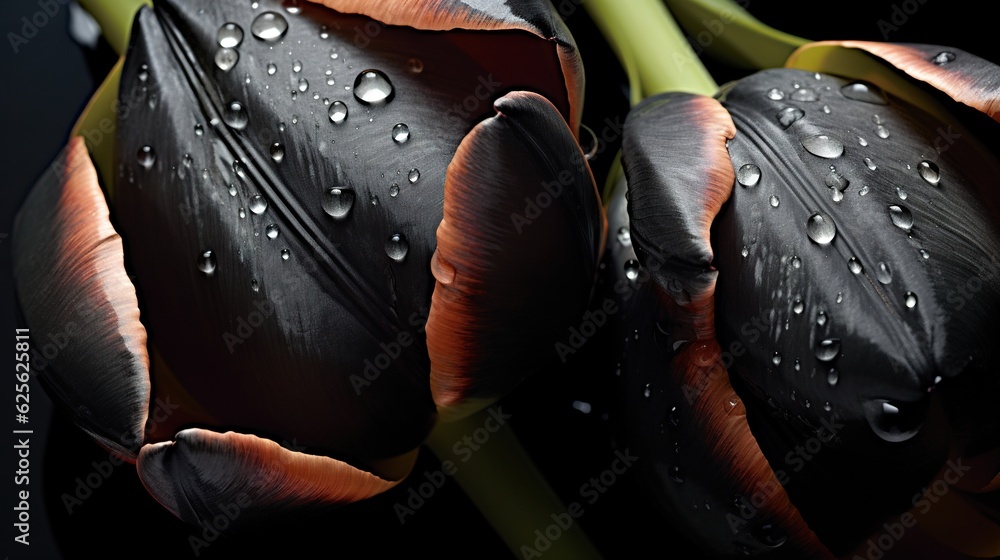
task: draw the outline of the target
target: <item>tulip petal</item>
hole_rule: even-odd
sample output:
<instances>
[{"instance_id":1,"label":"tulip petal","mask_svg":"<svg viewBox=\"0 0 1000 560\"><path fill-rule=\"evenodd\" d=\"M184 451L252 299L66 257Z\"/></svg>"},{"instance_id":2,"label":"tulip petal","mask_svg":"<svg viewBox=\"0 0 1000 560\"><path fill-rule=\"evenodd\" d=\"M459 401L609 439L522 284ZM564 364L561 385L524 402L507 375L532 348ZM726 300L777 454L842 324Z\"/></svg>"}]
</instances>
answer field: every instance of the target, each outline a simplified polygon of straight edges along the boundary
<instances>
[{"instance_id":1,"label":"tulip petal","mask_svg":"<svg viewBox=\"0 0 1000 560\"><path fill-rule=\"evenodd\" d=\"M641 459L636 463L654 500L679 527L706 552L723 558L774 552L780 557L830 559L831 555L808 526L782 487L785 479L762 452L751 429L743 401L731 385L718 344L710 334L691 327L712 319L692 316L706 312L704 307L680 306L647 269L628 277L624 274L636 259L636 238L630 243L611 243L609 265L616 279L613 297L622 309L617 315L619 339L625 341L620 350L623 379L623 423L629 448ZM613 194L608 212L612 231L630 228L623 186Z\"/></svg>"},{"instance_id":2,"label":"tulip petal","mask_svg":"<svg viewBox=\"0 0 1000 560\"><path fill-rule=\"evenodd\" d=\"M495 102L498 115L479 124L462 143L448 169L445 191L444 217L437 231L438 246L431 263L436 282L427 330L432 392L438 407L451 407L473 398L501 397L541 361L557 358L559 341L565 338L568 326L583 315L603 245L605 223L593 177L582 151L552 103L534 93L515 92Z\"/></svg>"},{"instance_id":3,"label":"tulip petal","mask_svg":"<svg viewBox=\"0 0 1000 560\"><path fill-rule=\"evenodd\" d=\"M137 465L140 478L147 489L163 506L188 523L210 527L220 515L227 517L232 527L246 527L276 515L305 513L314 508L348 504L380 494L398 484L401 479L386 479L336 459L288 449L273 441L252 435L230 432L222 433L192 428L177 433L173 441L145 445L139 454Z\"/></svg>"},{"instance_id":4,"label":"tulip petal","mask_svg":"<svg viewBox=\"0 0 1000 560\"><path fill-rule=\"evenodd\" d=\"M28 322L36 349L43 353L31 363L34 371L73 420L102 444L122 456L133 460L142 443L150 392L149 363L146 332L140 320L136 292L125 270L122 241L109 220L109 212L96 172L82 137L76 137L35 186L16 218L13 236L14 277L22 309Z\"/></svg>"},{"instance_id":5,"label":"tulip petal","mask_svg":"<svg viewBox=\"0 0 1000 560\"><path fill-rule=\"evenodd\" d=\"M728 113L715 99L686 93L670 93L648 99L636 107L627 118L623 147L623 164L628 181L632 239L646 268L678 303L695 307L710 308L717 274L712 264L713 254L710 237L713 220L732 192L735 176L726 147L727 140L733 137L736 129ZM712 314L709 308L706 313L694 314L707 339L713 338Z\"/></svg>"},{"instance_id":6,"label":"tulip petal","mask_svg":"<svg viewBox=\"0 0 1000 560\"><path fill-rule=\"evenodd\" d=\"M565 89L568 99L568 108L557 103L576 135L580 123L584 94L584 70L574 39L554 6L548 0L489 0L485 1L449 0L396 0L392 2L368 2L360 0L311 0L341 12L363 14L386 24L411 26L420 30L443 31L455 29L499 31L525 31L555 44L565 79Z\"/></svg>"},{"instance_id":7,"label":"tulip petal","mask_svg":"<svg viewBox=\"0 0 1000 560\"><path fill-rule=\"evenodd\" d=\"M809 50L836 47L861 50L881 59L915 79L926 83L948 95L951 99L977 109L994 120L1000 121L1000 66L983 58L959 49L934 45L854 41L823 41L804 45L790 57L787 66L797 67L801 60L810 58ZM835 72L848 69L838 66L827 71Z\"/></svg>"}]
</instances>

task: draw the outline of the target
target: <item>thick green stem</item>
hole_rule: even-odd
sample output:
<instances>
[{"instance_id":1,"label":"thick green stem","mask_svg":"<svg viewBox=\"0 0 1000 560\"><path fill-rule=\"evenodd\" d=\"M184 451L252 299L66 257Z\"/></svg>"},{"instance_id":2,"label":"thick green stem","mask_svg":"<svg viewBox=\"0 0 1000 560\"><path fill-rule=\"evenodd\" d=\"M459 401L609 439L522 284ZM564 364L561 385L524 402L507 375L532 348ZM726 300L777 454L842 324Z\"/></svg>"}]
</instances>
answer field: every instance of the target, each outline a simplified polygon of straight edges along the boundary
<instances>
[{"instance_id":1,"label":"thick green stem","mask_svg":"<svg viewBox=\"0 0 1000 560\"><path fill-rule=\"evenodd\" d=\"M545 560L599 560L601 556L583 533L576 518L584 512L577 509L567 509L534 464L508 424L504 424L498 408L484 410L460 420L438 423L425 444L442 460L443 470L450 473L508 546L517 558L543 556ZM549 549L539 550L545 547L546 542L550 543Z\"/></svg>"},{"instance_id":2,"label":"thick green stem","mask_svg":"<svg viewBox=\"0 0 1000 560\"><path fill-rule=\"evenodd\" d=\"M755 69L782 67L792 52L809 41L775 29L761 22L740 5L747 3L730 0L663 0L690 36L699 51L703 49L710 55L734 65Z\"/></svg>"},{"instance_id":3,"label":"thick green stem","mask_svg":"<svg viewBox=\"0 0 1000 560\"><path fill-rule=\"evenodd\" d=\"M661 0L588 0L584 3L588 11L618 55L626 69L634 67L644 97L671 91L680 91L705 95L714 95L718 88L716 83L686 39L681 30Z\"/></svg>"},{"instance_id":4,"label":"thick green stem","mask_svg":"<svg viewBox=\"0 0 1000 560\"><path fill-rule=\"evenodd\" d=\"M114 50L120 55L124 54L128 46L130 33L135 14L143 5L151 5L151 0L80 0L80 5L95 18L101 26L103 34Z\"/></svg>"}]
</instances>

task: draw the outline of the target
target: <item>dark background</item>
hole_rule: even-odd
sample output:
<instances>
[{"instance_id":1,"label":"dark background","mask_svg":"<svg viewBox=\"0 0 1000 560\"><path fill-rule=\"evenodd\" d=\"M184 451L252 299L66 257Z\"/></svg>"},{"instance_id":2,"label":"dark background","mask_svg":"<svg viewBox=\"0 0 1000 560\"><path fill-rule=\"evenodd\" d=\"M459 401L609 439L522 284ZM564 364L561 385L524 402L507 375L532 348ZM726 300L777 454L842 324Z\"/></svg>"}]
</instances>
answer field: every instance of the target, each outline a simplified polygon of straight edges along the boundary
<instances>
[{"instance_id":1,"label":"dark background","mask_svg":"<svg viewBox=\"0 0 1000 560\"><path fill-rule=\"evenodd\" d=\"M81 558L135 556L153 558L194 558L187 539L196 532L173 517L148 496L130 464L117 466L90 498L68 515L59 497L76 489L76 479L94 471L93 463L107 461L108 455L52 409L42 389L32 384L31 545L28 556L20 545L7 545L11 558ZM94 51L78 46L67 34L68 10L66 6L15 55L6 34L21 30L20 19L39 11L38 0L4 0L0 5L0 58L2 66L0 160L5 177L0 183L0 329L11 343L19 323L10 275L10 233L14 213L28 190L63 145L78 114L115 59L106 45ZM350 558L411 554L441 558L510 558L510 554L452 480L403 526L397 520L391 504L402 500L417 482L406 481L385 495L307 521L277 522L254 534L222 536L199 555L205 558L306 556L311 549L324 557ZM566 502L578 499L579 486L611 465L617 440L612 429L616 403L608 400L612 361L592 343L580 360L529 381L505 401L505 411L513 413L512 426ZM754 1L746 5L758 18L782 30L815 40L836 39L885 40L877 22L908 11L907 20L889 35L890 41L947 44L1000 62L994 3L965 0L884 0L798 3ZM579 521L606 558L694 558L682 536L673 532L649 505L636 481L626 473ZM597 130L606 116L623 115L626 107L622 74L583 10L577 10L567 21L581 46L590 86L586 121ZM719 83L740 77L743 71L708 61ZM426 452L414 472L418 474L441 466ZM606 171L616 150L609 150L594 164L599 176ZM12 475L15 463L9 444L5 446L4 476ZM6 378L5 402L12 403L13 378ZM589 415L572 408L575 400L592 405ZM5 536L10 534L11 504L4 515ZM5 505L13 494L4 491Z\"/></svg>"}]
</instances>

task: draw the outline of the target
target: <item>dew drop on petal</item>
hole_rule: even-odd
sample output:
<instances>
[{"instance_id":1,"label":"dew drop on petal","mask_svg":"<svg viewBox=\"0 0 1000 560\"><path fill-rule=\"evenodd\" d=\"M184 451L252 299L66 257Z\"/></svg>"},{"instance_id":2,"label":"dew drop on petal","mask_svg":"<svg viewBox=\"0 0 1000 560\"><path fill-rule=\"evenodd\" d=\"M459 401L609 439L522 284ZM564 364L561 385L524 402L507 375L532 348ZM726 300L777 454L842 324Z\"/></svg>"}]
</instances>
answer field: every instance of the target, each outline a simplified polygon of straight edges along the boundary
<instances>
[{"instance_id":1,"label":"dew drop on petal","mask_svg":"<svg viewBox=\"0 0 1000 560\"><path fill-rule=\"evenodd\" d=\"M769 204L774 208L778 208L780 204L780 201L778 197L774 195L772 195L769 200Z\"/></svg>"},{"instance_id":2,"label":"dew drop on petal","mask_svg":"<svg viewBox=\"0 0 1000 560\"><path fill-rule=\"evenodd\" d=\"M824 339L816 346L815 355L818 360L825 362L833 361L840 353L841 344L839 339Z\"/></svg>"},{"instance_id":3,"label":"dew drop on petal","mask_svg":"<svg viewBox=\"0 0 1000 560\"><path fill-rule=\"evenodd\" d=\"M871 158L865 156L864 161L864 162L868 169L874 172L877 168L876 164L875 164Z\"/></svg>"},{"instance_id":4,"label":"dew drop on petal","mask_svg":"<svg viewBox=\"0 0 1000 560\"><path fill-rule=\"evenodd\" d=\"M137 162L143 167L147 169L151 168L155 162L156 156L155 152L152 147L147 145L140 148L137 153Z\"/></svg>"},{"instance_id":5,"label":"dew drop on petal","mask_svg":"<svg viewBox=\"0 0 1000 560\"><path fill-rule=\"evenodd\" d=\"M925 414L922 406L917 404L897 402L884 399L875 399L865 403L864 407L866 418L873 432L883 440L894 443L904 442L915 436L923 426Z\"/></svg>"},{"instance_id":6,"label":"dew drop on petal","mask_svg":"<svg viewBox=\"0 0 1000 560\"><path fill-rule=\"evenodd\" d=\"M810 217L807 222L807 233L809 238L814 242L821 245L829 244L836 236L837 231L836 226L833 220L830 216L823 213L817 212Z\"/></svg>"},{"instance_id":7,"label":"dew drop on petal","mask_svg":"<svg viewBox=\"0 0 1000 560\"><path fill-rule=\"evenodd\" d=\"M234 48L238 46L242 43L244 36L244 31L240 26L231 22L229 22L222 25L217 32L217 41L220 47L227 48Z\"/></svg>"},{"instance_id":8,"label":"dew drop on petal","mask_svg":"<svg viewBox=\"0 0 1000 560\"><path fill-rule=\"evenodd\" d=\"M353 207L355 200L355 195L354 190L346 187L337 187L326 190L323 196L322 205L325 212L332 217L339 220L346 218L350 213Z\"/></svg>"},{"instance_id":9,"label":"dew drop on petal","mask_svg":"<svg viewBox=\"0 0 1000 560\"><path fill-rule=\"evenodd\" d=\"M633 259L629 259L624 265L624 271L626 276L629 280L634 281L638 279L640 271L640 265L637 260Z\"/></svg>"},{"instance_id":10,"label":"dew drop on petal","mask_svg":"<svg viewBox=\"0 0 1000 560\"><path fill-rule=\"evenodd\" d=\"M405 260L409 247L407 240L403 234L393 234L387 241L385 247L386 254L393 260L397 262L401 262Z\"/></svg>"},{"instance_id":11,"label":"dew drop on petal","mask_svg":"<svg viewBox=\"0 0 1000 560\"><path fill-rule=\"evenodd\" d=\"M803 139L801 143L804 148L810 153L818 157L829 159L839 158L844 153L844 145L838 140L828 135L820 134Z\"/></svg>"},{"instance_id":12,"label":"dew drop on petal","mask_svg":"<svg viewBox=\"0 0 1000 560\"><path fill-rule=\"evenodd\" d=\"M885 139L889 138L890 134L887 128L879 124L876 129L876 135L881 138Z\"/></svg>"},{"instance_id":13,"label":"dew drop on petal","mask_svg":"<svg viewBox=\"0 0 1000 560\"><path fill-rule=\"evenodd\" d=\"M875 275L879 282L886 285L892 283L892 273L889 265L883 262L879 262L876 267Z\"/></svg>"},{"instance_id":14,"label":"dew drop on petal","mask_svg":"<svg viewBox=\"0 0 1000 560\"><path fill-rule=\"evenodd\" d=\"M262 13L255 18L251 25L251 32L254 37L263 41L272 42L280 39L284 36L288 29L288 21L281 15L272 11Z\"/></svg>"},{"instance_id":15,"label":"dew drop on petal","mask_svg":"<svg viewBox=\"0 0 1000 560\"><path fill-rule=\"evenodd\" d=\"M761 176L761 171L759 167L753 164L745 164L738 169L737 174L737 180L742 187L752 187L757 185Z\"/></svg>"},{"instance_id":16,"label":"dew drop on petal","mask_svg":"<svg viewBox=\"0 0 1000 560\"><path fill-rule=\"evenodd\" d=\"M250 199L249 207L252 213L259 215L265 212L268 206L266 199L260 195L255 195Z\"/></svg>"},{"instance_id":17,"label":"dew drop on petal","mask_svg":"<svg viewBox=\"0 0 1000 560\"><path fill-rule=\"evenodd\" d=\"M796 107L786 107L777 113L777 120L782 127L786 129L806 115L803 110Z\"/></svg>"},{"instance_id":18,"label":"dew drop on petal","mask_svg":"<svg viewBox=\"0 0 1000 560\"><path fill-rule=\"evenodd\" d=\"M357 100L363 104L368 105L383 105L391 102L395 94L394 87L386 74L379 70L371 69L362 72L356 77L354 85L354 95Z\"/></svg>"},{"instance_id":19,"label":"dew drop on petal","mask_svg":"<svg viewBox=\"0 0 1000 560\"><path fill-rule=\"evenodd\" d=\"M620 244L625 247L628 247L632 245L631 237L629 227L623 226L619 228L617 234L617 238Z\"/></svg>"},{"instance_id":20,"label":"dew drop on petal","mask_svg":"<svg viewBox=\"0 0 1000 560\"><path fill-rule=\"evenodd\" d=\"M338 125L344 123L348 117L348 106L340 100L332 102L328 110L328 115L331 122Z\"/></svg>"},{"instance_id":21,"label":"dew drop on petal","mask_svg":"<svg viewBox=\"0 0 1000 560\"><path fill-rule=\"evenodd\" d=\"M888 105L888 99L880 88L872 84L858 81L842 87L841 92L845 97L854 100L873 104Z\"/></svg>"},{"instance_id":22,"label":"dew drop on petal","mask_svg":"<svg viewBox=\"0 0 1000 560\"><path fill-rule=\"evenodd\" d=\"M275 224L269 224L265 230L266 237L273 240L278 237L280 232L279 227Z\"/></svg>"},{"instance_id":23,"label":"dew drop on petal","mask_svg":"<svg viewBox=\"0 0 1000 560\"><path fill-rule=\"evenodd\" d=\"M862 273L864 269L860 261L856 257L852 257L848 262L849 269L852 273L857 275Z\"/></svg>"},{"instance_id":24,"label":"dew drop on petal","mask_svg":"<svg viewBox=\"0 0 1000 560\"><path fill-rule=\"evenodd\" d=\"M916 307L918 302L917 296L912 292L906 292L904 299L905 304L907 308L912 309Z\"/></svg>"},{"instance_id":25,"label":"dew drop on petal","mask_svg":"<svg viewBox=\"0 0 1000 560\"><path fill-rule=\"evenodd\" d=\"M782 100L785 96L784 92L776 88L771 88L766 94L769 99L774 100Z\"/></svg>"},{"instance_id":26,"label":"dew drop on petal","mask_svg":"<svg viewBox=\"0 0 1000 560\"><path fill-rule=\"evenodd\" d=\"M948 51L943 51L932 57L931 61L935 64L939 66L943 66L948 64L954 61L956 57L955 53Z\"/></svg>"},{"instance_id":27,"label":"dew drop on petal","mask_svg":"<svg viewBox=\"0 0 1000 560\"><path fill-rule=\"evenodd\" d=\"M392 138L395 143L400 144L406 143L410 138L410 130L407 124L403 123L397 123L392 130Z\"/></svg>"},{"instance_id":28,"label":"dew drop on petal","mask_svg":"<svg viewBox=\"0 0 1000 560\"><path fill-rule=\"evenodd\" d=\"M930 185L937 186L940 181L940 169L935 163L925 160L918 164L917 169L920 176Z\"/></svg>"},{"instance_id":29,"label":"dew drop on petal","mask_svg":"<svg viewBox=\"0 0 1000 560\"><path fill-rule=\"evenodd\" d=\"M408 179L409 183L413 184L417 182L420 178L420 171L415 168L409 171L408 175Z\"/></svg>"},{"instance_id":30,"label":"dew drop on petal","mask_svg":"<svg viewBox=\"0 0 1000 560\"><path fill-rule=\"evenodd\" d=\"M810 88L804 88L804 87L794 91L791 96L791 100L802 102L816 102L819 98L819 94L814 90Z\"/></svg>"},{"instance_id":31,"label":"dew drop on petal","mask_svg":"<svg viewBox=\"0 0 1000 560\"><path fill-rule=\"evenodd\" d=\"M272 158L276 163L280 163L284 158L285 154L285 150L282 144L278 142L274 142L270 147L269 152Z\"/></svg>"},{"instance_id":32,"label":"dew drop on petal","mask_svg":"<svg viewBox=\"0 0 1000 560\"><path fill-rule=\"evenodd\" d=\"M216 258L212 250L206 250L200 254L197 260L197 266L199 270L207 276L211 276L215 272L217 265Z\"/></svg>"},{"instance_id":33,"label":"dew drop on petal","mask_svg":"<svg viewBox=\"0 0 1000 560\"><path fill-rule=\"evenodd\" d=\"M242 130L247 126L249 119L247 112L240 101L232 101L227 104L224 113L224 119L227 125L236 130Z\"/></svg>"},{"instance_id":34,"label":"dew drop on petal","mask_svg":"<svg viewBox=\"0 0 1000 560\"><path fill-rule=\"evenodd\" d=\"M266 69L268 75L273 75L277 72L277 68L276 64L272 63L268 63Z\"/></svg>"},{"instance_id":35,"label":"dew drop on petal","mask_svg":"<svg viewBox=\"0 0 1000 560\"><path fill-rule=\"evenodd\" d=\"M908 232L913 227L914 223L912 213L907 208L897 205L893 205L888 208L890 217L893 224L897 227Z\"/></svg>"},{"instance_id":36,"label":"dew drop on petal","mask_svg":"<svg viewBox=\"0 0 1000 560\"><path fill-rule=\"evenodd\" d=\"M223 71L228 71L237 65L239 58L239 53L237 50L230 48L221 48L216 52L215 59L216 66Z\"/></svg>"}]
</instances>

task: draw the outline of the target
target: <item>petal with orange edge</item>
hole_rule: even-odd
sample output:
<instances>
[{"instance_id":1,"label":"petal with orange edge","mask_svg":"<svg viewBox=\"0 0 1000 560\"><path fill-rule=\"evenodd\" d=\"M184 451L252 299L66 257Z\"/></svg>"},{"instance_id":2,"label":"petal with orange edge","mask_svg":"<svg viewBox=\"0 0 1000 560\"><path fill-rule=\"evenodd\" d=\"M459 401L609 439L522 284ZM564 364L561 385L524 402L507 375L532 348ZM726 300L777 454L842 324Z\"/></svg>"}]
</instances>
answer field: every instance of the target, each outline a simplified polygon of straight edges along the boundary
<instances>
[{"instance_id":1,"label":"petal with orange edge","mask_svg":"<svg viewBox=\"0 0 1000 560\"><path fill-rule=\"evenodd\" d=\"M22 310L31 329L33 342L42 355L31 363L42 382L75 422L109 449L127 458L134 458L143 442L150 388L146 330L140 321L136 292L125 270L122 241L110 221L108 207L82 137L76 137L35 186L17 216L12 237L15 282Z\"/></svg>"},{"instance_id":2,"label":"petal with orange edge","mask_svg":"<svg viewBox=\"0 0 1000 560\"><path fill-rule=\"evenodd\" d=\"M431 362L431 388L438 407L451 407L473 398L501 397L541 362L557 358L555 346L585 311L603 245L604 219L594 180L583 154L565 122L549 101L533 93L517 92L496 101L497 116L481 123L464 139L447 171L444 217L437 231L438 246L431 264L437 281L426 331Z\"/></svg>"},{"instance_id":3,"label":"petal with orange edge","mask_svg":"<svg viewBox=\"0 0 1000 560\"><path fill-rule=\"evenodd\" d=\"M250 435L232 432L220 433L202 429L187 429L176 434L173 441L146 445L139 454L137 464L140 479L149 491L163 506L188 523L210 527L219 514L228 517L234 526L247 526L276 515L305 513L313 508L348 504L380 494L399 483L401 479L386 479L336 459L287 449L273 441ZM410 468L416 457L412 454Z\"/></svg>"}]
</instances>

